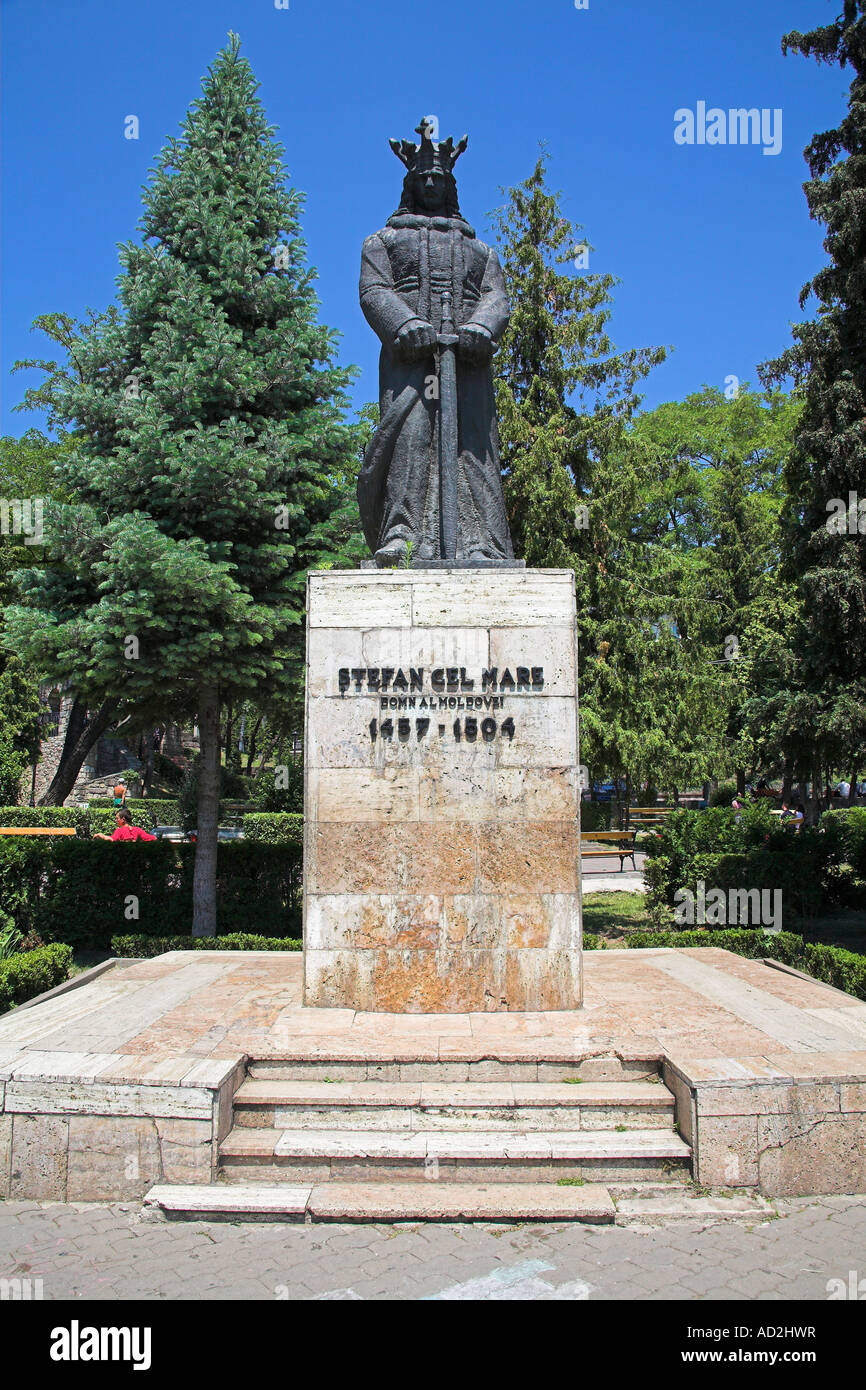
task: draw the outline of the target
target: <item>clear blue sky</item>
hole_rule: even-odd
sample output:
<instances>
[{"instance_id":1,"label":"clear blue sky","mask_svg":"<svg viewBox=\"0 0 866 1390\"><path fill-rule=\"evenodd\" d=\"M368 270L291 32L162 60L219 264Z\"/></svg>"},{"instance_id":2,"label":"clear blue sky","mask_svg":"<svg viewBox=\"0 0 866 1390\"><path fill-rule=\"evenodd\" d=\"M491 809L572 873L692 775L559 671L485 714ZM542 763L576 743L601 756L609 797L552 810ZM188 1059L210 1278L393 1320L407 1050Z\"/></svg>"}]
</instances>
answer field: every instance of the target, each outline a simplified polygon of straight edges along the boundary
<instances>
[{"instance_id":1,"label":"clear blue sky","mask_svg":"<svg viewBox=\"0 0 866 1390\"><path fill-rule=\"evenodd\" d=\"M583 226L596 251L590 268L620 277L612 332L619 347L670 343L676 351L647 381L646 404L681 398L706 382L721 386L728 374L755 381L755 365L787 344L800 288L824 260L820 228L809 220L801 185L807 173L801 152L813 133L838 122L850 75L780 52L781 34L831 21L840 0L593 0L580 12L571 0L367 0L292 0L284 11L271 0L73 0L2 0L2 432L18 434L38 419L10 412L26 381L8 372L14 358L45 353L47 342L28 328L37 313L104 308L116 293L117 243L134 235L146 171L200 89L200 79L233 28L259 81L265 109L285 145L291 182L307 195L304 227L311 261L318 271L323 320L342 334L340 361L361 367L355 402L375 398L378 345L357 307L359 245L396 208L403 170L387 146L388 136L409 137L423 114L436 113L443 135L469 133L470 144L458 167L461 208L483 237L502 187L526 178L544 139L566 215ZM783 108L783 149L775 158L754 146L678 146L674 141L674 111L701 102L720 107ZM124 118L139 116L140 139L124 139Z\"/></svg>"}]
</instances>

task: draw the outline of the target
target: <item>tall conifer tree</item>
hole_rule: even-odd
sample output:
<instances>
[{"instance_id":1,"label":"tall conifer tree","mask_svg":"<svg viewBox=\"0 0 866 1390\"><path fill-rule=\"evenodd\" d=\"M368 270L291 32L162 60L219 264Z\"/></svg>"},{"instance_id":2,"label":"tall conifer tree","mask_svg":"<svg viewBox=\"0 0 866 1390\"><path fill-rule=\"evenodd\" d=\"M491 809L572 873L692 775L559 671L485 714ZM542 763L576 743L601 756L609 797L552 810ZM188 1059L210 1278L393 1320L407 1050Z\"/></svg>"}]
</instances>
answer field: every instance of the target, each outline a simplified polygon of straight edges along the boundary
<instances>
[{"instance_id":1,"label":"tall conifer tree","mask_svg":"<svg viewBox=\"0 0 866 1390\"><path fill-rule=\"evenodd\" d=\"M784 49L853 71L846 113L836 128L816 135L804 152L811 176L804 186L811 217L827 226L824 245L830 260L800 292L801 309L813 294L818 304L817 317L794 327L794 344L762 373L768 382L792 375L805 403L785 477L791 500L786 515L787 573L797 583L802 619L795 634L795 681L800 697L790 705L790 736L801 740L808 730L812 741L812 777L819 786L822 768L837 760L856 761L866 747L866 506L858 507L866 498L866 2L845 0L836 21L806 33L789 32L781 42Z\"/></svg>"},{"instance_id":2,"label":"tall conifer tree","mask_svg":"<svg viewBox=\"0 0 866 1390\"><path fill-rule=\"evenodd\" d=\"M53 380L58 420L72 423L76 447L64 473L75 502L55 513L49 535L58 564L46 574L28 575L25 601L8 614L12 639L90 698L120 698L140 711L150 706L197 715L201 739L193 933L215 933L220 704L276 689L285 677L294 632L302 620L306 569L329 562L333 516L343 503L334 481L351 465L352 438L340 415L347 373L333 367L334 335L316 322L317 306L300 230L300 196L286 187L282 149L268 125L251 69L232 34L185 120L181 137L168 142L145 190L141 241L121 247L120 312L97 319L74 343L75 370Z\"/></svg>"}]
</instances>

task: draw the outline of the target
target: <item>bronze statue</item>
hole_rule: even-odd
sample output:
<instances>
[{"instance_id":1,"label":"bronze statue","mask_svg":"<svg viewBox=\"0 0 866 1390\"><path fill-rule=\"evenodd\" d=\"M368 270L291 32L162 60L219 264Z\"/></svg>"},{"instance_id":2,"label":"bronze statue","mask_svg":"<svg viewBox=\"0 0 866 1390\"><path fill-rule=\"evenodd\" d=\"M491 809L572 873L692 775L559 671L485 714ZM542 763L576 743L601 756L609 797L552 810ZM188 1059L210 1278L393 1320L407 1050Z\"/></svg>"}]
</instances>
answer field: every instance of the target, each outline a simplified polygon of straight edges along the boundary
<instances>
[{"instance_id":1,"label":"bronze statue","mask_svg":"<svg viewBox=\"0 0 866 1390\"><path fill-rule=\"evenodd\" d=\"M453 169L469 141L433 141L431 121L424 119L416 130L421 142L391 140L390 145L407 169L400 205L383 229L365 240L362 256L359 299L365 316L381 340L380 371L380 423L367 451L357 485L364 534L379 566L486 566L515 565L501 482L491 358L510 317L503 274L495 251L480 241L460 213Z\"/></svg>"}]
</instances>

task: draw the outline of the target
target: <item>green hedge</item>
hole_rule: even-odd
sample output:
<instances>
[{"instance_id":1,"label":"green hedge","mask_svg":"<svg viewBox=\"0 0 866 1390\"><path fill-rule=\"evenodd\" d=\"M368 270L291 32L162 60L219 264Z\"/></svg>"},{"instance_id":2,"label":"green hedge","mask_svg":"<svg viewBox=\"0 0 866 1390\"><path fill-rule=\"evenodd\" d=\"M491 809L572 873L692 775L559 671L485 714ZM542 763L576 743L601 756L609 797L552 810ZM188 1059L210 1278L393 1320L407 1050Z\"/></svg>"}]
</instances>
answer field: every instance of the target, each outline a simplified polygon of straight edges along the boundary
<instances>
[{"instance_id":1,"label":"green hedge","mask_svg":"<svg viewBox=\"0 0 866 1390\"><path fill-rule=\"evenodd\" d=\"M189 935L154 937L139 935L119 935L111 938L111 948L113 955L120 957L151 958L170 951L186 951L195 949L237 951L298 952L302 950L302 940L294 938L279 938L260 936L247 933L232 933L214 938L193 937Z\"/></svg>"},{"instance_id":2,"label":"green hedge","mask_svg":"<svg viewBox=\"0 0 866 1390\"><path fill-rule=\"evenodd\" d=\"M244 835L248 840L263 843L303 846L304 816L293 813L255 813L244 815L242 825Z\"/></svg>"},{"instance_id":3,"label":"green hedge","mask_svg":"<svg viewBox=\"0 0 866 1390\"><path fill-rule=\"evenodd\" d=\"M781 891L784 921L807 919L815 913L828 889L827 862L827 837L817 828L804 827L797 833L779 824L764 801L748 805L738 817L731 808L675 812L642 846L648 855L645 867L648 912L657 913L674 908L678 890L687 889L696 894L698 881L703 881L707 890L739 888Z\"/></svg>"},{"instance_id":4,"label":"green hedge","mask_svg":"<svg viewBox=\"0 0 866 1390\"><path fill-rule=\"evenodd\" d=\"M153 824L178 825L180 813L178 801L174 800L153 798L127 798L125 804L132 814L134 820L139 817L146 818L143 822L143 829ZM103 811L109 808L113 814L116 809L112 798L98 798L89 802L90 811Z\"/></svg>"},{"instance_id":5,"label":"green hedge","mask_svg":"<svg viewBox=\"0 0 866 1390\"><path fill-rule=\"evenodd\" d=\"M62 983L69 977L73 956L71 947L61 943L52 943L27 952L20 952L0 961L0 1013L7 1011Z\"/></svg>"},{"instance_id":6,"label":"green hedge","mask_svg":"<svg viewBox=\"0 0 866 1390\"><path fill-rule=\"evenodd\" d=\"M194 845L164 841L115 843L68 838L58 839L0 839L0 900L23 935L33 930L46 940L65 941L84 948L106 948L112 936L132 924L139 935L187 934L191 923ZM300 935L302 851L299 846L239 841L219 843L217 865L218 930L223 934L241 930L286 937Z\"/></svg>"},{"instance_id":7,"label":"green hedge","mask_svg":"<svg viewBox=\"0 0 866 1390\"><path fill-rule=\"evenodd\" d=\"M33 807L16 805L12 806L0 807L0 826L9 828L20 827L73 828L81 835L88 833L88 812L86 807L67 807L63 806Z\"/></svg>"},{"instance_id":8,"label":"green hedge","mask_svg":"<svg viewBox=\"0 0 866 1390\"><path fill-rule=\"evenodd\" d=\"M157 798L127 797L125 804L135 818L139 816L147 816L151 823L176 826L182 824L182 809L178 799ZM224 798L219 801L219 814L220 822L229 816L236 817L257 808L254 802ZM102 811L108 809L115 810L113 798L95 798L89 802L90 808Z\"/></svg>"},{"instance_id":9,"label":"green hedge","mask_svg":"<svg viewBox=\"0 0 866 1390\"><path fill-rule=\"evenodd\" d=\"M0 827L70 827L76 829L78 836L86 838L98 833L109 833L114 830L116 809L111 798L93 799L88 806L64 807L32 807L22 806L0 807ZM263 843L301 846L303 842L303 815L291 813L266 813L253 810L254 803L224 800L220 802L220 822L227 818L239 819L246 838ZM126 803L134 822L149 831L155 825L181 825L181 810L178 801L152 798L128 798Z\"/></svg>"}]
</instances>

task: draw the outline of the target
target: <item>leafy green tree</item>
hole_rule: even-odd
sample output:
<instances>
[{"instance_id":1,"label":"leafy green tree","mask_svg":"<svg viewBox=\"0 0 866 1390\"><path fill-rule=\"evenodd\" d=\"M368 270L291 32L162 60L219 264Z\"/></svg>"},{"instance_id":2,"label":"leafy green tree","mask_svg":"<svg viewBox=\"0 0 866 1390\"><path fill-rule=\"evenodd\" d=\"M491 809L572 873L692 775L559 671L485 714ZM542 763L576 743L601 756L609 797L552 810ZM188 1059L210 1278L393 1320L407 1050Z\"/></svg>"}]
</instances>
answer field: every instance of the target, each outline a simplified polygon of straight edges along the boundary
<instances>
[{"instance_id":1,"label":"leafy green tree","mask_svg":"<svg viewBox=\"0 0 866 1390\"><path fill-rule=\"evenodd\" d=\"M641 526L647 543L662 550L678 571L677 592L689 602L688 633L703 645L702 662L712 676L707 694L713 706L724 706L715 771L736 771L738 790L743 793L746 767L755 765L754 739L744 723L743 708L749 693L747 673L754 679L756 667L748 645L760 637L760 622L766 619L766 602L778 588L780 549L779 516L783 500L782 478L800 406L780 391L765 393L742 388L730 399L717 389L707 387L682 402L667 403L636 418L632 438L644 448L652 465L643 496Z\"/></svg>"},{"instance_id":2,"label":"leafy green tree","mask_svg":"<svg viewBox=\"0 0 866 1390\"><path fill-rule=\"evenodd\" d=\"M862 760L866 744L866 500L862 496L866 482L866 282L863 271L866 254L866 5L863 0L845 0L835 21L804 34L794 30L783 37L782 49L853 71L846 112L836 128L815 135L805 151L811 177L804 186L811 217L826 226L824 246L830 260L800 292L801 309L814 294L818 315L793 329L794 344L762 370L767 382L792 377L805 402L785 476L790 500L785 512L785 571L797 587L800 617L794 644L800 727L811 726L813 784L820 786L821 772L839 759Z\"/></svg>"},{"instance_id":3,"label":"leafy green tree","mask_svg":"<svg viewBox=\"0 0 866 1390\"><path fill-rule=\"evenodd\" d=\"M17 596L16 573L23 567L40 563L44 551L38 536L46 502L58 494L57 467L68 447L68 440L51 441L38 430L29 430L20 438L0 437L0 588L0 628L2 632L2 607ZM37 760L40 746L39 719L39 672L0 645L0 804L15 804L19 798L21 778L26 767Z\"/></svg>"},{"instance_id":4,"label":"leafy green tree","mask_svg":"<svg viewBox=\"0 0 866 1390\"><path fill-rule=\"evenodd\" d=\"M23 599L7 616L15 642L90 699L122 700L144 718L149 710L197 716L202 747L197 769L198 833L194 886L193 933L212 936L216 928L216 855L220 765L219 724L221 700L242 701L275 689L285 677L292 634L301 628L307 570L330 562L339 496L332 481L346 469L353 438L341 415L347 373L333 366L334 335L316 322L317 305L300 230L300 195L286 188L282 149L267 123L251 70L233 34L203 83L203 93L186 117L181 138L169 140L144 192L142 240L121 247L120 312L81 327L69 349L75 366L52 383L58 420L74 424L75 447L65 471L76 501L53 512L50 543L65 565L48 577L32 573Z\"/></svg>"},{"instance_id":5,"label":"leafy green tree","mask_svg":"<svg viewBox=\"0 0 866 1390\"><path fill-rule=\"evenodd\" d=\"M0 674L0 805L15 805L19 800L21 778L26 768L38 758L40 742L40 703L38 695L38 685L31 672L19 657L9 656Z\"/></svg>"},{"instance_id":6,"label":"leafy green tree","mask_svg":"<svg viewBox=\"0 0 866 1390\"><path fill-rule=\"evenodd\" d=\"M563 216L558 195L547 188L543 154L529 179L509 192L507 205L497 214L500 254L514 312L494 361L505 492L516 553L532 565L575 569L580 649L582 757L594 775L606 772L628 783L682 784L706 758L708 673L697 660L673 560L645 534L640 518L654 460L630 438L629 427L640 405L639 384L666 354L663 348L616 351L607 333L616 278L588 271L591 250L582 231Z\"/></svg>"}]
</instances>

